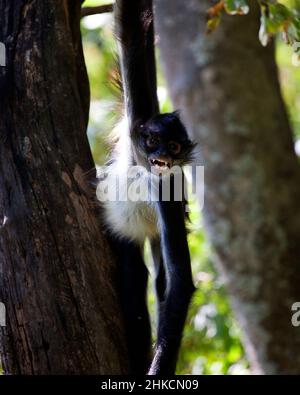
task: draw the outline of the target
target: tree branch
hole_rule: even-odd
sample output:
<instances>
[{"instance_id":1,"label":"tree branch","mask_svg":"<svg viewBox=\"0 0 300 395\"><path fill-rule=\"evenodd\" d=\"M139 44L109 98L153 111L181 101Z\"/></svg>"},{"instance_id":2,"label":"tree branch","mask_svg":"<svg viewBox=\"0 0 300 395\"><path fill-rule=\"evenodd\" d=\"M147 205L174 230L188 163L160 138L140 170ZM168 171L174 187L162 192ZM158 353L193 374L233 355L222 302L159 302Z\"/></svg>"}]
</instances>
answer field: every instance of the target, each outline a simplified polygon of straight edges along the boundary
<instances>
[{"instance_id":1,"label":"tree branch","mask_svg":"<svg viewBox=\"0 0 300 395\"><path fill-rule=\"evenodd\" d=\"M85 7L81 9L81 18L92 15L100 14L104 13L108 13L113 11L113 4L106 4L108 5L104 5L93 7Z\"/></svg>"}]
</instances>

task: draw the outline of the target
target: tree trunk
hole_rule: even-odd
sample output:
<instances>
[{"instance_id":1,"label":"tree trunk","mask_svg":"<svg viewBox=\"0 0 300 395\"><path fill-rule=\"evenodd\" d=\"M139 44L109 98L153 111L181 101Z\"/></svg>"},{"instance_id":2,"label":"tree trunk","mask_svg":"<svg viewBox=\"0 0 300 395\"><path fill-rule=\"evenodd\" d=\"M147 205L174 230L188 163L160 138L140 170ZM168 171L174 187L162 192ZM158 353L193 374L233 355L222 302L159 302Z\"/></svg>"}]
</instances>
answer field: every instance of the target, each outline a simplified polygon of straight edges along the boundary
<instances>
[{"instance_id":1,"label":"tree trunk","mask_svg":"<svg viewBox=\"0 0 300 395\"><path fill-rule=\"evenodd\" d=\"M183 110L183 116L193 136L198 140L205 169L205 200L204 215L206 228L215 251L216 261L225 278L237 317L243 329L246 349L254 372L267 374L290 373L300 373L300 330L291 325L291 305L300 299L300 218L299 213L300 191L300 170L294 150L292 136L280 90L272 45L265 49L258 41L259 15L254 2L251 14L247 16L227 16L223 18L220 27L209 36L205 36L206 11L214 2L199 0L187 0L184 6L181 0L160 0L156 2L157 28L163 64L170 91L175 107Z\"/></svg>"},{"instance_id":2,"label":"tree trunk","mask_svg":"<svg viewBox=\"0 0 300 395\"><path fill-rule=\"evenodd\" d=\"M89 87L83 58L79 25L81 1L77 0L31 0L0 0L0 41L5 42L7 53L7 68L0 68L1 101L0 105L0 301L5 303L7 314L7 326L1 329L0 350L4 372L12 374L118 374L126 372L127 366L119 309L114 288L114 266L106 241L103 236L94 192L87 174L94 176L93 163L86 134L89 106Z\"/></svg>"}]
</instances>

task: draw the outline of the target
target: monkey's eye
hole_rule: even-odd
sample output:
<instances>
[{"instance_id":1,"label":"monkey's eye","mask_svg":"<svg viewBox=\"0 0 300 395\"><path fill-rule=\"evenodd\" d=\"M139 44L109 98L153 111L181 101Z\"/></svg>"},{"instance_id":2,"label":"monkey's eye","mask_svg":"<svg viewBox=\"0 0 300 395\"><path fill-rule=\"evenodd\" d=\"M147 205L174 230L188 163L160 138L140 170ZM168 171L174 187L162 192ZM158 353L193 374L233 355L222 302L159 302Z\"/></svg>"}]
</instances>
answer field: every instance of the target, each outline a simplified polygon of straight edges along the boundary
<instances>
[{"instance_id":1,"label":"monkey's eye","mask_svg":"<svg viewBox=\"0 0 300 395\"><path fill-rule=\"evenodd\" d=\"M169 151L173 154L175 155L180 153L181 149L181 145L179 143L172 141L170 143L169 141L168 147Z\"/></svg>"},{"instance_id":2,"label":"monkey's eye","mask_svg":"<svg viewBox=\"0 0 300 395\"><path fill-rule=\"evenodd\" d=\"M146 141L147 146L152 149L157 148L159 144L159 138L151 136L152 137L148 137Z\"/></svg>"}]
</instances>

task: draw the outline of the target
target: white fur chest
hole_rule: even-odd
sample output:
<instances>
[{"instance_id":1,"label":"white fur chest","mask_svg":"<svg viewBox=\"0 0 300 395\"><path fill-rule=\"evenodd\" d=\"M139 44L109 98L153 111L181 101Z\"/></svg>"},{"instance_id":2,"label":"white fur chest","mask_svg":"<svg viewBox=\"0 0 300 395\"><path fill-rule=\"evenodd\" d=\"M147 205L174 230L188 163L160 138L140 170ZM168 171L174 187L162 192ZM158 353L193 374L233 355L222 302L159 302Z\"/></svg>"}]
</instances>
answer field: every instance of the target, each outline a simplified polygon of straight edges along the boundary
<instances>
[{"instance_id":1,"label":"white fur chest","mask_svg":"<svg viewBox=\"0 0 300 395\"><path fill-rule=\"evenodd\" d=\"M116 201L108 201L104 203L105 221L107 225L113 232L122 237L123 237L140 242L144 241L146 237L153 238L157 236L158 234L157 215L152 203L148 202Z\"/></svg>"},{"instance_id":2,"label":"white fur chest","mask_svg":"<svg viewBox=\"0 0 300 395\"><path fill-rule=\"evenodd\" d=\"M143 175L135 180L138 184L139 188L146 191L142 198L136 201L132 199L137 197L129 193L132 186L132 178L128 177L128 172L129 166L125 163L121 161L119 156L119 159L113 163L105 170L106 176L103 180L99 182L97 193L98 198L101 202L104 213L104 220L107 227L116 235L136 241L140 243L144 242L145 238L154 238L158 236L158 221L154 203L148 199L148 176ZM103 195L101 191L103 187L108 188L112 188L112 192L118 191L109 198L102 199Z\"/></svg>"}]
</instances>

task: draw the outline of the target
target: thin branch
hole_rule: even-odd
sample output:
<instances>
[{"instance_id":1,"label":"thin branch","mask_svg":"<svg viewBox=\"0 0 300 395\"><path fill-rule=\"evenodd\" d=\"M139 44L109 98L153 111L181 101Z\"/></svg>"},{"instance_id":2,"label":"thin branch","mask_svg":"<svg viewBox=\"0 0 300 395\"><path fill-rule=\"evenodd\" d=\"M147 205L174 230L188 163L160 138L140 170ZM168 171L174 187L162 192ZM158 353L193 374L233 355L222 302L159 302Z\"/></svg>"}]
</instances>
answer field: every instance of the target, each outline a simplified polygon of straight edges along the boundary
<instances>
[{"instance_id":1,"label":"thin branch","mask_svg":"<svg viewBox=\"0 0 300 395\"><path fill-rule=\"evenodd\" d=\"M105 13L109 13L113 11L113 4L109 4L105 5L102 5L94 7L85 7L81 9L81 18L92 15L100 14Z\"/></svg>"},{"instance_id":2,"label":"thin branch","mask_svg":"<svg viewBox=\"0 0 300 395\"><path fill-rule=\"evenodd\" d=\"M207 13L210 18L212 18L218 16L223 9L226 1L222 0L207 10Z\"/></svg>"}]
</instances>

